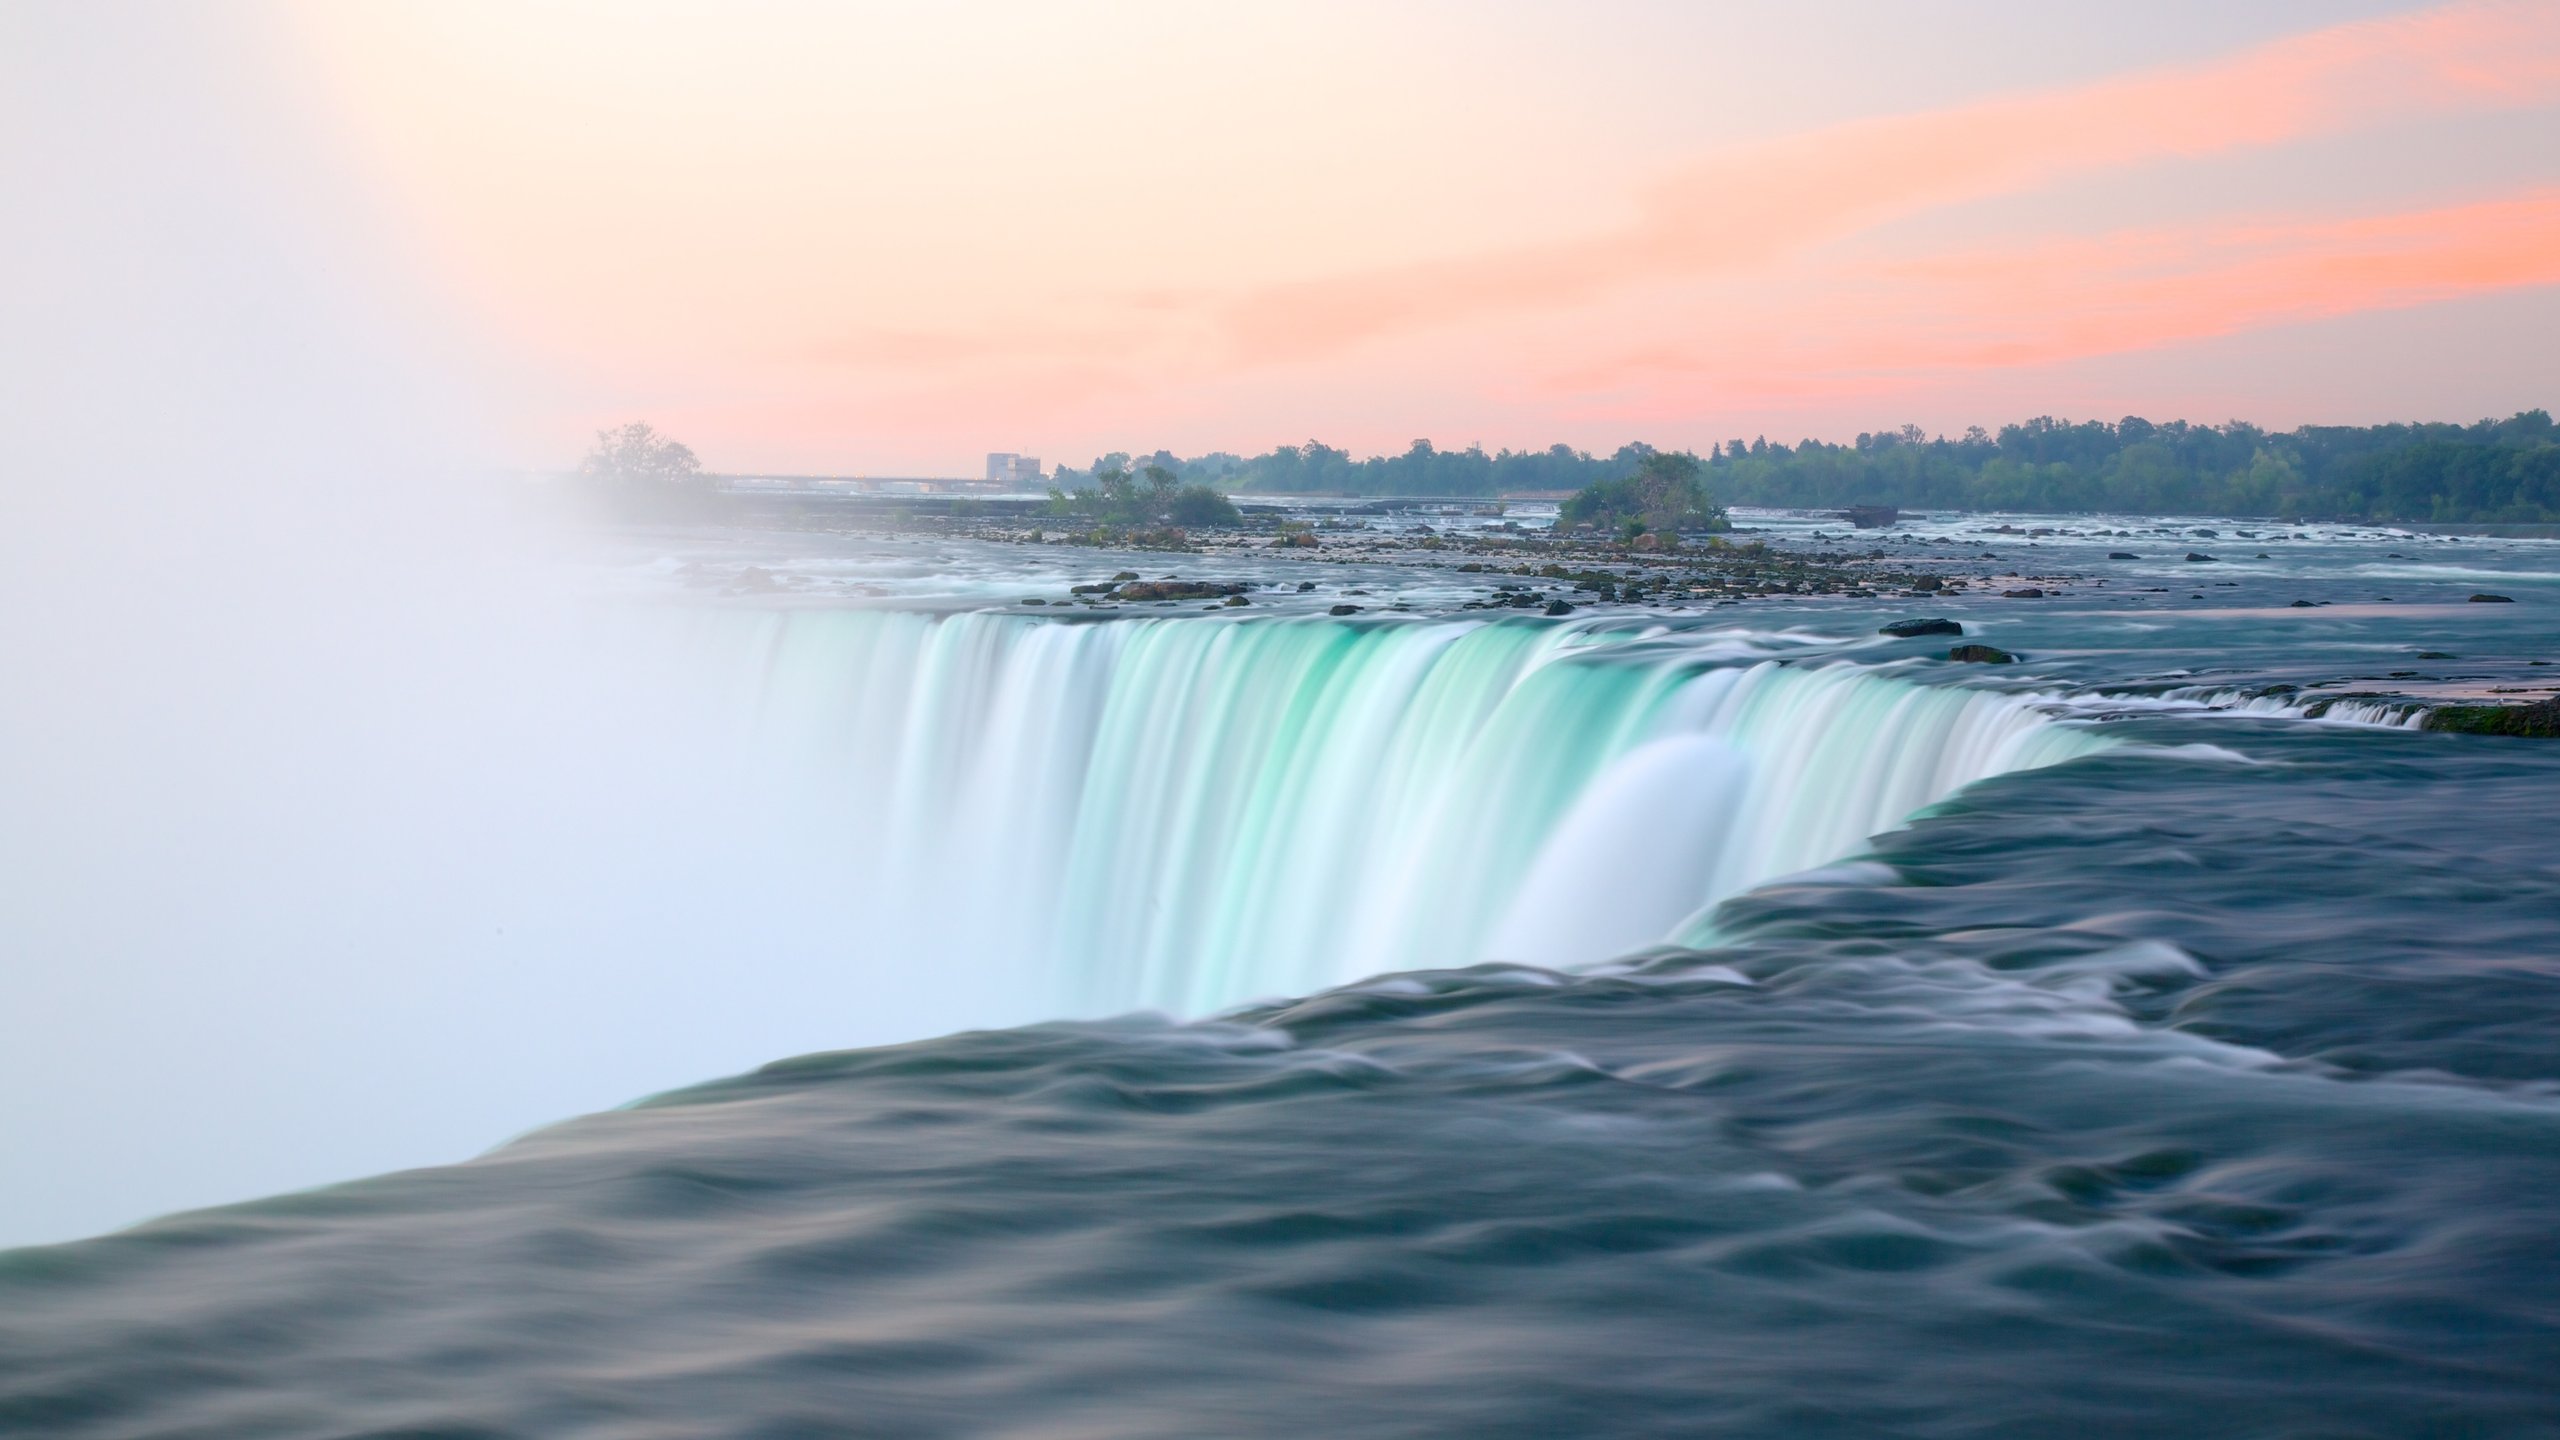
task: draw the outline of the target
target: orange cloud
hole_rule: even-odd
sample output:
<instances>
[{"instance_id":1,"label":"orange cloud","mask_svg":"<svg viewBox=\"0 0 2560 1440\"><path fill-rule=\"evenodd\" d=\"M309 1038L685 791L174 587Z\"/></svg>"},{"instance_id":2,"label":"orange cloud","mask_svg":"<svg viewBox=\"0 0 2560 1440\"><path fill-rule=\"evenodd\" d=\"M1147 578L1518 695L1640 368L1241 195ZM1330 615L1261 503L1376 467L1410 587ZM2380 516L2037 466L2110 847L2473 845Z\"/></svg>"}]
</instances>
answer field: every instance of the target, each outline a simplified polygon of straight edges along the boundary
<instances>
[{"instance_id":1,"label":"orange cloud","mask_svg":"<svg viewBox=\"0 0 2560 1440\"><path fill-rule=\"evenodd\" d=\"M1671 404L1709 390L1720 404L1796 397L1809 387L1888 386L1922 373L2030 366L2173 345L2259 328L2377 309L2406 308L2488 291L2560 283L2560 189L2546 188L2468 205L2345 219L2233 222L2003 246L1893 265L1869 274L1837 277L1837 285L1861 298L1817 327L1780 312L1721 334L1712 350L1652 345L1554 379L1557 393L1644 392Z\"/></svg>"},{"instance_id":2,"label":"orange cloud","mask_svg":"<svg viewBox=\"0 0 2560 1440\"><path fill-rule=\"evenodd\" d=\"M2072 89L1988 100L1932 112L1859 121L1711 155L1653 187L1633 225L1579 242L1547 245L1268 287L1228 307L1221 322L1234 358L1248 362L1305 358L1384 333L1583 301L1638 283L1745 270L1902 215L2020 190L2073 173L2294 141L2425 113L2560 102L2560 6L2532 3L2465 3L2291 36L2212 63L2159 69Z\"/></svg>"}]
</instances>

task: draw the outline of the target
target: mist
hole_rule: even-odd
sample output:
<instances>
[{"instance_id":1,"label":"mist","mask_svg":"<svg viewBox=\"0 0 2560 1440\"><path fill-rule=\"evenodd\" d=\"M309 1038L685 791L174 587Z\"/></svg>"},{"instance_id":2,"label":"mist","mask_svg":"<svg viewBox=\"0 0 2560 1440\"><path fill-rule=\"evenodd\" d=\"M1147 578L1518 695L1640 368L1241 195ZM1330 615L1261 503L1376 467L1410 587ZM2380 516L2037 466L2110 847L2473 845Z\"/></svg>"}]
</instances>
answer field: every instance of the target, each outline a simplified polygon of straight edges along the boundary
<instances>
[{"instance_id":1,"label":"mist","mask_svg":"<svg viewBox=\"0 0 2560 1440\"><path fill-rule=\"evenodd\" d=\"M598 596L596 555L488 466L470 339L436 323L440 300L345 175L265 29L189 8L0 13L8 219L0 235L7 478L0 540L0 954L0 1245L73 1238L172 1210L471 1156L529 1127L794 1052L914 1035L1009 1011L1004 996L960 997L856 964L830 836L848 828L751 755L736 725L754 677L711 664L663 609Z\"/></svg>"}]
</instances>

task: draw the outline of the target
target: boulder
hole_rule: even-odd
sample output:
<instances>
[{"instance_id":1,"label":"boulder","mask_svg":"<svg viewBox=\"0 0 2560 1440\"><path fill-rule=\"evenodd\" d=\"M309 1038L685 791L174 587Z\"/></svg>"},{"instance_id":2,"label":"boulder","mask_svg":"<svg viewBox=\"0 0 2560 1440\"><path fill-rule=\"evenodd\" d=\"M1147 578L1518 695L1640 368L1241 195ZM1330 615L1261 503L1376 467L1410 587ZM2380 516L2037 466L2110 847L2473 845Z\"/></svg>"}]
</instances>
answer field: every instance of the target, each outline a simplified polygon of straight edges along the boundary
<instances>
[{"instance_id":1,"label":"boulder","mask_svg":"<svg viewBox=\"0 0 2560 1440\"><path fill-rule=\"evenodd\" d=\"M2039 587L2024 587L2002 591L2004 598L2045 598L2046 592Z\"/></svg>"},{"instance_id":2,"label":"boulder","mask_svg":"<svg viewBox=\"0 0 2560 1440\"><path fill-rule=\"evenodd\" d=\"M2185 560L2190 563L2218 563L2216 557L2197 551L2190 551L2185 556Z\"/></svg>"},{"instance_id":3,"label":"boulder","mask_svg":"<svg viewBox=\"0 0 2560 1440\"><path fill-rule=\"evenodd\" d=\"M1976 642L1952 647L1948 653L1948 660L1958 662L2000 664L2015 663L2017 656L1995 647Z\"/></svg>"},{"instance_id":4,"label":"boulder","mask_svg":"<svg viewBox=\"0 0 2560 1440\"><path fill-rule=\"evenodd\" d=\"M1330 606L1329 614L1335 616L1344 616L1360 613L1363 608L1359 605L1350 603L1343 603Z\"/></svg>"},{"instance_id":5,"label":"boulder","mask_svg":"<svg viewBox=\"0 0 2560 1440\"><path fill-rule=\"evenodd\" d=\"M2133 552L2113 551L2107 556L2111 560L2139 560L2141 556Z\"/></svg>"},{"instance_id":6,"label":"boulder","mask_svg":"<svg viewBox=\"0 0 2560 1440\"><path fill-rule=\"evenodd\" d=\"M1568 615L1572 613L1576 607L1569 602L1562 599L1556 599L1549 602L1544 608L1543 613L1548 616L1553 617Z\"/></svg>"},{"instance_id":7,"label":"boulder","mask_svg":"<svg viewBox=\"0 0 2560 1440\"><path fill-rule=\"evenodd\" d=\"M2560 739L2560 697L2521 705L2446 705L2429 710L2423 729L2462 733Z\"/></svg>"},{"instance_id":8,"label":"boulder","mask_svg":"<svg viewBox=\"0 0 2560 1440\"><path fill-rule=\"evenodd\" d=\"M2512 597L2488 593L2475 593L2469 597L2469 603L2513 603Z\"/></svg>"},{"instance_id":9,"label":"boulder","mask_svg":"<svg viewBox=\"0 0 2560 1440\"><path fill-rule=\"evenodd\" d=\"M1945 618L1916 618L1893 622L1881 627L1879 633L1890 637L1905 638L1934 635L1962 635L1965 631L1960 623Z\"/></svg>"},{"instance_id":10,"label":"boulder","mask_svg":"<svg viewBox=\"0 0 2560 1440\"><path fill-rule=\"evenodd\" d=\"M1248 586L1238 582L1187 581L1169 579L1157 581L1135 581L1121 585L1117 592L1118 598L1130 602L1204 599L1216 599L1244 593Z\"/></svg>"}]
</instances>

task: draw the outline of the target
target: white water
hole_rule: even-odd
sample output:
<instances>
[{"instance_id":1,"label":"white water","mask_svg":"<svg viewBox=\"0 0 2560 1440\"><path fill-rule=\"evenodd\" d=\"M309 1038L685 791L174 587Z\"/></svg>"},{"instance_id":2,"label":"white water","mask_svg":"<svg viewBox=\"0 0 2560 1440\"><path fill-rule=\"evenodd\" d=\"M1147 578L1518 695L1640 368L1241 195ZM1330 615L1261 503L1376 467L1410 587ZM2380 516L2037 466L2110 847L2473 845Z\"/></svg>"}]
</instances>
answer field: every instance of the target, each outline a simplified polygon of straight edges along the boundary
<instances>
[{"instance_id":1,"label":"white water","mask_svg":"<svg viewBox=\"0 0 2560 1440\"><path fill-rule=\"evenodd\" d=\"M842 816L845 879L871 923L850 943L889 967L965 972L1065 1014L1152 1007L1190 1014L1385 972L1498 960L1584 965L1684 934L1713 902L1763 880L1838 858L1972 780L2085 754L2105 742L2047 717L2032 699L1897 680L1848 664L1812 667L1748 661L1732 637L1629 646L1568 626L1459 622L1134 620L1082 625L1007 615L797 611L754 617L762 663L757 749L795 777L814 813Z\"/></svg>"}]
</instances>

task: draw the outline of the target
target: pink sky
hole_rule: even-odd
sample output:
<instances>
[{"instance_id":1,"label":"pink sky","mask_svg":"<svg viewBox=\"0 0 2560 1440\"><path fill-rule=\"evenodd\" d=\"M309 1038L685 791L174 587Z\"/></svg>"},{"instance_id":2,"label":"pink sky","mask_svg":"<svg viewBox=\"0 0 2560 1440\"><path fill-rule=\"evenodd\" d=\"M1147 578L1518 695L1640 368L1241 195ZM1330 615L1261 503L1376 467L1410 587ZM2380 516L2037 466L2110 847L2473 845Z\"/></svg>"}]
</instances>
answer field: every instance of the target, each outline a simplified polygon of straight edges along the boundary
<instances>
[{"instance_id":1,"label":"pink sky","mask_svg":"<svg viewBox=\"0 0 2560 1440\"><path fill-rule=\"evenodd\" d=\"M2560 318L2560 8L2546 3L2189 5L1900 7L1881 0L1705 7L1661 3L1216 6L1054 3L641 5L453 0L299 9L285 39L357 170L486 355L515 463L565 464L594 425L646 417L728 470L961 474L994 448L1080 462L1105 448L1258 449L1311 436L1376 451L1425 435L1445 445L1702 444L1731 435L1834 436L1911 421L1946 431L2044 412L2301 422L2475 417L2559 399L2550 325Z\"/></svg>"}]
</instances>

